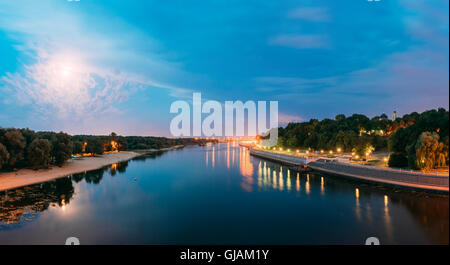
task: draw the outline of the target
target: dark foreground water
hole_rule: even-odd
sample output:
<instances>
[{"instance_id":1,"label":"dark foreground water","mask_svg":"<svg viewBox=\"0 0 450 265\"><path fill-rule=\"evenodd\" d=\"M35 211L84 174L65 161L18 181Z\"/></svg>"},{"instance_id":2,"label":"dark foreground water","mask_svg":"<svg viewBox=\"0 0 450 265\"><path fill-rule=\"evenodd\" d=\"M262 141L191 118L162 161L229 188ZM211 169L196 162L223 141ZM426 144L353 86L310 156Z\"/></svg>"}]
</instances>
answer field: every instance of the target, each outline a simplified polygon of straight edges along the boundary
<instances>
[{"instance_id":1,"label":"dark foreground water","mask_svg":"<svg viewBox=\"0 0 450 265\"><path fill-rule=\"evenodd\" d=\"M139 158L97 170L19 189L0 192L0 244L63 244L68 236L78 237L82 244L362 244L368 236L377 236L383 244L449 244L449 196L427 194L359 183L320 174L300 174L279 165L250 156L247 150L230 144L201 147L187 147L183 149Z\"/></svg>"}]
</instances>

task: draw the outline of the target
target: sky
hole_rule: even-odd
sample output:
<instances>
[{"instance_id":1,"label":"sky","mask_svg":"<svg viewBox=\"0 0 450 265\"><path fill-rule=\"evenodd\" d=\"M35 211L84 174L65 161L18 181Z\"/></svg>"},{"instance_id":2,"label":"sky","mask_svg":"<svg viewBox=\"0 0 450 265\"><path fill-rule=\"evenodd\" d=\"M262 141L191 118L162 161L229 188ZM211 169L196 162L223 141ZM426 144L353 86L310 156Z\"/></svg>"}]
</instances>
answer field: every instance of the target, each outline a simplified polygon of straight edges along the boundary
<instances>
[{"instance_id":1,"label":"sky","mask_svg":"<svg viewBox=\"0 0 450 265\"><path fill-rule=\"evenodd\" d=\"M113 131L122 135L149 135L170 136L169 123L175 115L169 112L171 104L178 100L192 101L193 92L200 92L204 100L210 99L219 101L278 100L279 124L312 119L334 118L338 114L360 113L372 117L384 112L390 116L395 109L399 115L441 107L449 109L449 0L381 0L377 2L364 0L337 1L333 0L282 0L272 1L250 0L173 1L95 0L0 0L0 127L14 127L67 132L71 134L108 134Z\"/></svg>"}]
</instances>

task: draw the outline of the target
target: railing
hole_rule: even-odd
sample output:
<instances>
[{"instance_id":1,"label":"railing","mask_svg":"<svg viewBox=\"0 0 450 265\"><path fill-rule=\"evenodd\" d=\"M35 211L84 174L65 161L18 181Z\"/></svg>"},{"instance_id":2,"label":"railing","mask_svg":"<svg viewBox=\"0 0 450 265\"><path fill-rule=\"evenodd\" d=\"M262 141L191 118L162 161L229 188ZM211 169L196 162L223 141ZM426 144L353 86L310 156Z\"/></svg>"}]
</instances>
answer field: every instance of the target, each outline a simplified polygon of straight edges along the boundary
<instances>
[{"instance_id":1,"label":"railing","mask_svg":"<svg viewBox=\"0 0 450 265\"><path fill-rule=\"evenodd\" d=\"M381 182L397 182L404 183L408 185L436 186L440 189L449 187L449 177L447 176L429 175L415 172L385 168L365 166L361 165L340 163L332 159L328 159L321 157L303 157L295 156L255 149L250 147L250 154L282 163L299 166L307 165L314 169L318 170L322 169L329 172L363 179L368 178Z\"/></svg>"},{"instance_id":2,"label":"railing","mask_svg":"<svg viewBox=\"0 0 450 265\"><path fill-rule=\"evenodd\" d=\"M255 148L250 148L250 154L256 155L264 158L271 159L289 164L296 165L307 165L308 161L307 162L307 158L301 157L296 157L288 155L281 154L263 151L254 149Z\"/></svg>"},{"instance_id":3,"label":"railing","mask_svg":"<svg viewBox=\"0 0 450 265\"><path fill-rule=\"evenodd\" d=\"M335 162L335 160L321 157L320 157L315 160L316 161L330 163L334 163L338 164L345 165L352 167L356 167L363 168L371 170L379 170L383 171L396 172L404 174L410 174L424 176L430 176L447 177L448 179L448 171L447 174L438 174L436 170L435 173L428 174L424 171L419 171L402 169L398 168L384 167L365 165L358 164L354 163L349 163Z\"/></svg>"},{"instance_id":4,"label":"railing","mask_svg":"<svg viewBox=\"0 0 450 265\"><path fill-rule=\"evenodd\" d=\"M409 171L394 171L373 167L365 167L356 165L349 165L333 162L328 161L325 159L318 159L318 160L309 164L312 168L324 169L332 171L341 174L345 175L347 174L374 178L382 180L386 180L402 182L423 185L427 185L445 187L449 187L449 176L442 176L426 175L408 172Z\"/></svg>"}]
</instances>

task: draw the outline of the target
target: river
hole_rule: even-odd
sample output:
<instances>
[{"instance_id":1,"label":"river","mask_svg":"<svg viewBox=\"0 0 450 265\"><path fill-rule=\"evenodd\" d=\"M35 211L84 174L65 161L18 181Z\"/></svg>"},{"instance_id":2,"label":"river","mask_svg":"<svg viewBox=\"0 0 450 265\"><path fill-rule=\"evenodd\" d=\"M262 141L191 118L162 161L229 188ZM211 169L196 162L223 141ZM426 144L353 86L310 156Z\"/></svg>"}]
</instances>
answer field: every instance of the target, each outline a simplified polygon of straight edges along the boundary
<instances>
[{"instance_id":1,"label":"river","mask_svg":"<svg viewBox=\"0 0 450 265\"><path fill-rule=\"evenodd\" d=\"M64 244L67 237L77 237L81 244L343 244L363 244L366 238L373 236L379 238L381 244L449 244L449 197L445 195L430 194L363 183L317 173L298 173L274 163L250 156L248 150L231 143L205 146L189 146L182 149L138 157L130 161L116 164L100 169L0 193L0 244Z\"/></svg>"}]
</instances>

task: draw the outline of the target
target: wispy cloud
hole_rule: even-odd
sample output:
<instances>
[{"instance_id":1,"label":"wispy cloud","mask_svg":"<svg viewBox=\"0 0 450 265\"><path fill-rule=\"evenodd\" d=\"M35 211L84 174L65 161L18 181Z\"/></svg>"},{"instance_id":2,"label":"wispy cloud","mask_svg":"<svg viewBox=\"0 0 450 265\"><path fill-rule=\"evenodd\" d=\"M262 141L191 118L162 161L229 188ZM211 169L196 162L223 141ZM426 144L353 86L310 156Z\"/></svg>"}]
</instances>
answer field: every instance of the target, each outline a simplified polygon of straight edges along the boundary
<instances>
[{"instance_id":1,"label":"wispy cloud","mask_svg":"<svg viewBox=\"0 0 450 265\"><path fill-rule=\"evenodd\" d=\"M326 8L316 7L303 7L296 9L292 10L287 14L288 18L296 19L300 19L315 22L325 22L330 21L330 16L327 9Z\"/></svg>"},{"instance_id":2,"label":"wispy cloud","mask_svg":"<svg viewBox=\"0 0 450 265\"><path fill-rule=\"evenodd\" d=\"M36 109L46 115L51 114L60 118L78 118L83 117L88 114L97 114L107 112L119 112L113 107L115 102L119 102L127 97L128 87L134 85L138 85L121 73L117 73L113 74L82 63L79 56L75 54L61 54L57 56L51 55L52 56L39 55L39 61L34 64L24 66L23 73L8 73L1 79L6 85L4 89L7 89L10 95L14 95L21 105L29 104L36 107Z\"/></svg>"},{"instance_id":3,"label":"wispy cloud","mask_svg":"<svg viewBox=\"0 0 450 265\"><path fill-rule=\"evenodd\" d=\"M0 29L16 42L15 48L21 52L22 67L16 73L8 73L0 78L4 91L24 104L31 104L38 112L55 114L61 118L80 118L87 115L93 116L107 112L121 112L115 106L127 98L128 94L139 89L168 89L170 94L179 95L180 91L189 91L189 89L176 85L178 81L191 75L183 71L180 64L166 59L162 56L160 43L139 30L120 20L112 20L99 16L87 16L66 5L40 2L29 2L24 6L19 2L0 3ZM102 29L108 27L107 31Z\"/></svg>"},{"instance_id":4,"label":"wispy cloud","mask_svg":"<svg viewBox=\"0 0 450 265\"><path fill-rule=\"evenodd\" d=\"M281 34L269 40L269 45L283 46L288 47L299 49L324 49L330 47L330 43L328 39L325 35L318 35L296 34Z\"/></svg>"}]
</instances>

